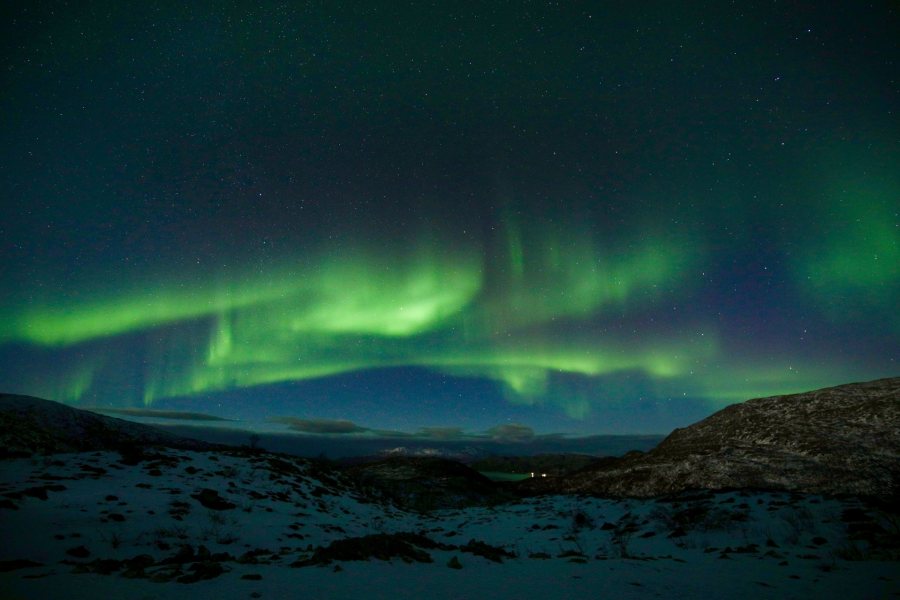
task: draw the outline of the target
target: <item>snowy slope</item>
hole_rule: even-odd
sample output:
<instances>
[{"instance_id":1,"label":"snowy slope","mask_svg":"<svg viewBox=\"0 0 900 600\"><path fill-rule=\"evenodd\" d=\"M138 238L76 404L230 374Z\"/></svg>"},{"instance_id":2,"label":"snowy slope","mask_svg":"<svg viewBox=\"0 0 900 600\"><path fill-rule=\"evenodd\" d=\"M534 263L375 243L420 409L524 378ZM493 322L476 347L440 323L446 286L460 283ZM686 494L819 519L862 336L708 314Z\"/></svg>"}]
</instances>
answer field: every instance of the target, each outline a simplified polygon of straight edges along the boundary
<instances>
[{"instance_id":1,"label":"snowy slope","mask_svg":"<svg viewBox=\"0 0 900 600\"><path fill-rule=\"evenodd\" d=\"M418 513L402 509L339 473L303 459L260 453L161 450L135 464L125 464L117 452L74 453L1 461L0 472L0 598L169 598L182 596L228 598L532 598L759 597L832 598L887 597L900 593L898 570L890 534L899 524L888 514L854 500L772 493L733 492L656 500L614 500L568 496L543 497L505 505Z\"/></svg>"}]
</instances>

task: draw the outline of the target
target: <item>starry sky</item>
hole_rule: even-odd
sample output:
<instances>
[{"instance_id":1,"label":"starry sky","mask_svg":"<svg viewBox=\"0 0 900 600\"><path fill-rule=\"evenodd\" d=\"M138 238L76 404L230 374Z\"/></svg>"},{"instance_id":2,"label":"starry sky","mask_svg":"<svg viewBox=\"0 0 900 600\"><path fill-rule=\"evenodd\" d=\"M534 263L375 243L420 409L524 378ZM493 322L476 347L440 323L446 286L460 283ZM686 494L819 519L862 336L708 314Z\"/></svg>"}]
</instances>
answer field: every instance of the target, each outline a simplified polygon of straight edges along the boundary
<instances>
[{"instance_id":1,"label":"starry sky","mask_svg":"<svg viewBox=\"0 0 900 600\"><path fill-rule=\"evenodd\" d=\"M898 5L892 1L775 2L567 2L17 2L5 3L0 18L0 208L0 389L87 406L196 411L249 422L304 423L333 434L378 430L454 435L462 432L665 433L743 399L897 375L900 356L900 65Z\"/></svg>"}]
</instances>

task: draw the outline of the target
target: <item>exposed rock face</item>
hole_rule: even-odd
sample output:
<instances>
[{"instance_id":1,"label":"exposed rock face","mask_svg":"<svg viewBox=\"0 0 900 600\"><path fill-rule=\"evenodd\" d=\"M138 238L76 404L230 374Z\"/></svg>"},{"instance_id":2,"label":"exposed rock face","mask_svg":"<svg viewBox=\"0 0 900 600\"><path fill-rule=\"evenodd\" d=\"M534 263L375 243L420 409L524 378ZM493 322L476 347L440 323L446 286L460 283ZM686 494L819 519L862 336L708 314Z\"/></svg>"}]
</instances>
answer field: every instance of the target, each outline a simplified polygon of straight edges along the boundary
<instances>
[{"instance_id":1,"label":"exposed rock face","mask_svg":"<svg viewBox=\"0 0 900 600\"><path fill-rule=\"evenodd\" d=\"M568 477L544 482L524 482L524 488L534 491L582 492L613 496L651 497L692 489L718 489L741 488L780 489L814 493L867 495L888 498L900 497L900 378L891 378L864 383L851 384L799 394L756 399L730 406L691 426L676 430L650 452L625 457L608 465L588 469Z\"/></svg>"},{"instance_id":2,"label":"exposed rock face","mask_svg":"<svg viewBox=\"0 0 900 600\"><path fill-rule=\"evenodd\" d=\"M158 446L196 450L213 449L213 445L167 433L152 427L77 409L60 403L28 396L1 394L0 399L0 457L25 456L37 453L42 454L102 450L118 450L128 447Z\"/></svg>"}]
</instances>

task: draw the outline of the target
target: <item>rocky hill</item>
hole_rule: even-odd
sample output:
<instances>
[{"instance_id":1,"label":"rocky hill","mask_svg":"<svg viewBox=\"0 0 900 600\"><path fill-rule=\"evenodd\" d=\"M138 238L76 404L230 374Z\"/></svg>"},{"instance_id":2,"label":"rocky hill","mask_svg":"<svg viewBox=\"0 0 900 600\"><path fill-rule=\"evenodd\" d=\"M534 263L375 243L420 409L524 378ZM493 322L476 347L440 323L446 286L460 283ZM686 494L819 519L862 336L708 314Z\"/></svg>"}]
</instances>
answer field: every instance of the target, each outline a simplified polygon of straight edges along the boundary
<instances>
[{"instance_id":1,"label":"rocky hill","mask_svg":"<svg viewBox=\"0 0 900 600\"><path fill-rule=\"evenodd\" d=\"M211 449L217 447L211 444L178 436L147 426L74 408L60 403L28 396L3 394L0 397L0 458L41 454L103 450L120 450L153 446L198 450Z\"/></svg>"},{"instance_id":2,"label":"rocky hill","mask_svg":"<svg viewBox=\"0 0 900 600\"><path fill-rule=\"evenodd\" d=\"M865 495L889 499L900 497L900 378L891 378L864 383L855 383L798 394L757 399L730 406L691 426L676 430L651 451L627 456L614 462L564 477L524 481L520 487L527 492L589 493L609 496L652 497L693 489L776 489L815 493Z\"/></svg>"}]
</instances>

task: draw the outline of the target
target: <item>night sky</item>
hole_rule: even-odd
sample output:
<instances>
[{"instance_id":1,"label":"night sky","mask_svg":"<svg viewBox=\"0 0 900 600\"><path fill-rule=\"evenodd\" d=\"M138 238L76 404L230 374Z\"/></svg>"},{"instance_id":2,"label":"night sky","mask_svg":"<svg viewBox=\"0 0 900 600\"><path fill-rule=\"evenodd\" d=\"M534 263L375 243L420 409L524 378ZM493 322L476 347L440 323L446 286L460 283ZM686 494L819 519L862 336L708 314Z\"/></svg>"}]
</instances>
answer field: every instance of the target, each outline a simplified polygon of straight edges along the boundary
<instances>
[{"instance_id":1,"label":"night sky","mask_svg":"<svg viewBox=\"0 0 900 600\"><path fill-rule=\"evenodd\" d=\"M459 432L664 433L742 399L897 375L900 358L900 9L895 2L836 2L214 2L4 2L0 19L0 178L2 189L0 291L0 390L40 396L76 405L198 411L248 421L294 418L339 435L371 428L452 436Z\"/></svg>"}]
</instances>

